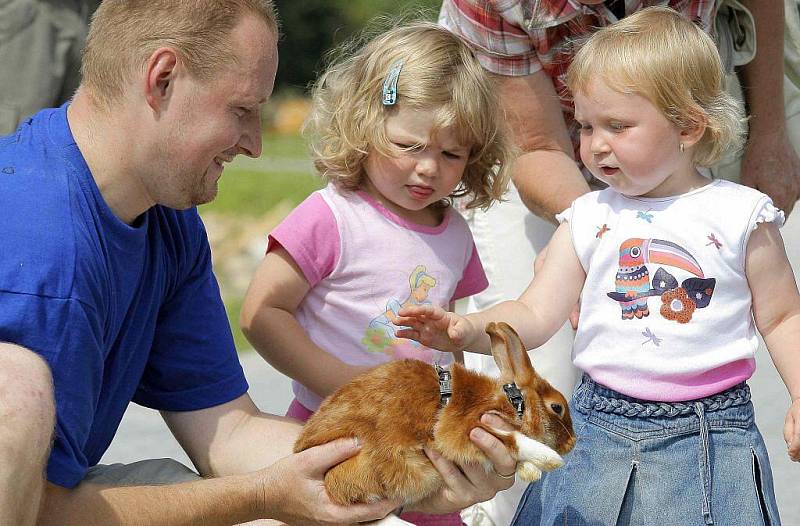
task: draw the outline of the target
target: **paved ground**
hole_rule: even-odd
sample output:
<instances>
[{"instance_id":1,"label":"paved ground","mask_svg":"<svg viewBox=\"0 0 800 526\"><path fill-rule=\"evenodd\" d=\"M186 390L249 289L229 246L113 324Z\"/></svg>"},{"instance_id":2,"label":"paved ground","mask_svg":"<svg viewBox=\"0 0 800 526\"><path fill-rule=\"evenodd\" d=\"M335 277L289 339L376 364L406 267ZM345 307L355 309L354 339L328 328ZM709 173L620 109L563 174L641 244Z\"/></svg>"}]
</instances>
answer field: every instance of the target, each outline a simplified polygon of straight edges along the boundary
<instances>
[{"instance_id":1,"label":"paved ground","mask_svg":"<svg viewBox=\"0 0 800 526\"><path fill-rule=\"evenodd\" d=\"M783 421L788 403L785 387L773 366L766 351L762 347L757 354L758 369L750 384L752 388L758 423L767 444L774 474L778 502L784 526L800 526L800 464L789 462L782 436ZM102 460L103 463L120 462L129 462L146 458L173 457L188 464L188 460L173 439L157 413L132 404L124 418L116 439ZM246 374L251 385L251 394L257 405L265 411L282 414L291 399L288 380L275 371L254 353L245 353L241 357ZM783 230L788 252L797 276L800 276L800 211L796 211Z\"/></svg>"}]
</instances>

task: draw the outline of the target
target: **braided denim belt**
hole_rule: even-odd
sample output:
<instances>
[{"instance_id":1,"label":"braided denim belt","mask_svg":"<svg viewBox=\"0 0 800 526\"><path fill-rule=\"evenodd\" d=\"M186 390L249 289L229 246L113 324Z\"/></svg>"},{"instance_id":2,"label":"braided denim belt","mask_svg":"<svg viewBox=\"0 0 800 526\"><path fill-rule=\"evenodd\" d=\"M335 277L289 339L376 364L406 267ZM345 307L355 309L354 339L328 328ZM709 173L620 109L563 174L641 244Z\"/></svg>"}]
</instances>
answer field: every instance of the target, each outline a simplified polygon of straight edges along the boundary
<instances>
[{"instance_id":1,"label":"braided denim belt","mask_svg":"<svg viewBox=\"0 0 800 526\"><path fill-rule=\"evenodd\" d=\"M696 400L681 402L652 402L625 396L596 383L585 374L578 390L585 390L579 395L576 391L575 402L585 409L633 418L696 416L699 424L698 459L699 478L703 494L702 511L705 523L710 526L714 524L712 509L711 460L710 453L710 428L706 413L722 410L732 407L744 405L750 402L751 396L749 387L743 382L715 395Z\"/></svg>"},{"instance_id":2,"label":"braided denim belt","mask_svg":"<svg viewBox=\"0 0 800 526\"><path fill-rule=\"evenodd\" d=\"M704 412L712 412L747 404L752 399L749 387L743 382L720 393L697 400L681 402L653 402L627 397L597 384L587 376L583 381L589 390L589 400L583 399L579 404L588 409L630 417L673 417L684 416L697 413L698 403L702 406Z\"/></svg>"}]
</instances>

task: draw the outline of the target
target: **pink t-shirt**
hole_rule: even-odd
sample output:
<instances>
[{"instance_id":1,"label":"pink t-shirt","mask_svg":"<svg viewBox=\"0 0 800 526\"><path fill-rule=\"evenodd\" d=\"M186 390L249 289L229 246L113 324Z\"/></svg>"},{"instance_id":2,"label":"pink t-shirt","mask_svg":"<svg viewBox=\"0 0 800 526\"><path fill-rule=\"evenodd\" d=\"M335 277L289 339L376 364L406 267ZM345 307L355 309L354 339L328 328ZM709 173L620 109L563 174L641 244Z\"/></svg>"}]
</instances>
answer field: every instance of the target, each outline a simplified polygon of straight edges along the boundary
<instances>
[{"instance_id":1,"label":"pink t-shirt","mask_svg":"<svg viewBox=\"0 0 800 526\"><path fill-rule=\"evenodd\" d=\"M409 223L387 209L365 192L341 192L332 185L314 193L296 208L270 235L268 251L278 244L284 247L297 264L312 287L297 309L296 317L313 342L349 365L376 365L394 359L411 358L446 366L453 361L453 356L395 336L397 327L391 322L401 307L410 304L432 304L448 308L450 302L483 291L488 283L469 229L463 217L447 208L442 224L432 227ZM308 409L317 410L322 398L294 380L292 389L298 401Z\"/></svg>"}]
</instances>

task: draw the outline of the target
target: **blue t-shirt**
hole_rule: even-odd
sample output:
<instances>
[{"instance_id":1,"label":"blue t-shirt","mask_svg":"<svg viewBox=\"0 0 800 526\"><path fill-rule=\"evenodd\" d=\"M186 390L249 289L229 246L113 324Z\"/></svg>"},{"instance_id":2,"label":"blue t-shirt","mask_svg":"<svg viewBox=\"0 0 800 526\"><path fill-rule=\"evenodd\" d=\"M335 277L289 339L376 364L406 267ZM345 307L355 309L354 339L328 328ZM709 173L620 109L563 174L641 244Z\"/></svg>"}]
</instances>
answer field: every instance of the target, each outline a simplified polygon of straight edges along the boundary
<instances>
[{"instance_id":1,"label":"blue t-shirt","mask_svg":"<svg viewBox=\"0 0 800 526\"><path fill-rule=\"evenodd\" d=\"M68 127L65 107L43 110L21 126L14 135L0 138L0 341L12 342L38 352L50 365L54 380L57 417L56 436L46 471L51 482L69 488L77 485L108 448L129 401L160 410L183 411L207 408L233 400L248 391L236 354L228 322L212 270L207 236L196 209L179 211L155 205L129 226L118 219L104 201Z\"/></svg>"}]
</instances>

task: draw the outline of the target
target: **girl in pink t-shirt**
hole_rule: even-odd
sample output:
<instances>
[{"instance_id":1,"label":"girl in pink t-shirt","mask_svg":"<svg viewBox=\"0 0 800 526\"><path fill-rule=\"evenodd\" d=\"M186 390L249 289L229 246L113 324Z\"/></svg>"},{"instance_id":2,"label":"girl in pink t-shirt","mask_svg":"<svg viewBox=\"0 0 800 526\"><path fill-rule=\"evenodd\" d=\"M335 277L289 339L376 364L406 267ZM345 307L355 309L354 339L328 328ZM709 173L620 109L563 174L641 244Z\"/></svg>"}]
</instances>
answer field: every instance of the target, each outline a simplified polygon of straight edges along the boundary
<instances>
[{"instance_id":1,"label":"girl in pink t-shirt","mask_svg":"<svg viewBox=\"0 0 800 526\"><path fill-rule=\"evenodd\" d=\"M565 466L527 488L514 525L719 524L731 525L780 524L767 452L754 418L747 379L753 374L759 330L791 397L782 431L790 459L800 462L800 297L778 228L784 219L769 197L752 188L704 177L698 167L709 166L742 141L742 110L724 90L724 75L714 42L699 27L669 8L647 8L595 33L577 53L566 79L575 100L575 119L581 126L581 159L609 188L581 196L559 218L562 222L551 240L543 266L521 297L464 318L424 304L405 306L398 321L409 327L397 333L442 350L488 352L489 344L483 329L489 321L502 320L515 327L529 348L543 344L561 326L580 297L581 309L572 360L585 374L569 405L578 440Z\"/></svg>"},{"instance_id":2,"label":"girl in pink t-shirt","mask_svg":"<svg viewBox=\"0 0 800 526\"><path fill-rule=\"evenodd\" d=\"M425 305L451 309L454 301L485 289L487 282L468 226L450 204L453 197L463 197L467 207L486 207L503 194L507 180L510 143L499 115L496 87L462 39L432 23L415 23L382 33L351 55L332 62L313 90L313 107L306 129L312 137L312 152L317 170L330 184L310 196L270 233L266 255L251 284L242 309L242 329L253 346L274 367L292 378L295 398L286 415L305 420L318 408L322 399L366 369L393 359L413 358L447 367L455 357L397 336L396 316L403 307ZM406 512L402 518L416 524L461 525L459 513L437 516Z\"/></svg>"}]
</instances>

